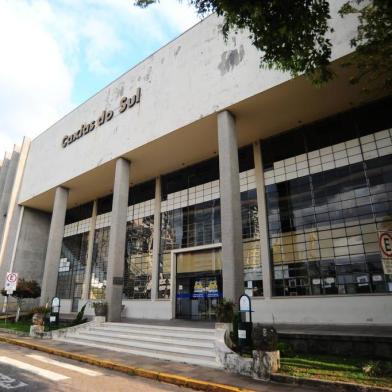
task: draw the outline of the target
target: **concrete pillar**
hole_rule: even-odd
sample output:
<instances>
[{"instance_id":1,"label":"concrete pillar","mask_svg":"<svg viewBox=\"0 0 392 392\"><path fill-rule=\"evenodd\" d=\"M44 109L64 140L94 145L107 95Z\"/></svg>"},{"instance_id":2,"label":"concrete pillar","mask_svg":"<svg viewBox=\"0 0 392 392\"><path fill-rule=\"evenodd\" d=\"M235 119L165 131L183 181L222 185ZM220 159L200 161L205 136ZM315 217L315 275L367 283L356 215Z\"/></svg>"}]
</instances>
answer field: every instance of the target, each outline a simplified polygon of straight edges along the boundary
<instances>
[{"instance_id":1,"label":"concrete pillar","mask_svg":"<svg viewBox=\"0 0 392 392\"><path fill-rule=\"evenodd\" d=\"M89 300L89 293L91 278L91 269L92 265L93 253L95 233L97 213L97 200L94 200L92 213L88 241L87 258L86 262L85 273L82 291L82 295L81 300Z\"/></svg>"},{"instance_id":2,"label":"concrete pillar","mask_svg":"<svg viewBox=\"0 0 392 392\"><path fill-rule=\"evenodd\" d=\"M44 305L54 297L56 293L59 266L60 262L62 244L64 232L65 218L67 206L68 194L68 189L61 187L57 187L56 189L53 209L49 234L48 243L46 254L44 272L41 293L40 304Z\"/></svg>"},{"instance_id":3,"label":"concrete pillar","mask_svg":"<svg viewBox=\"0 0 392 392\"><path fill-rule=\"evenodd\" d=\"M263 167L262 156L259 142L255 142L253 145L255 167L256 187L257 192L258 214L260 238L260 251L263 279L263 294L265 298L271 298L272 294L272 268L270 258L269 246L268 225L265 191L264 172Z\"/></svg>"},{"instance_id":4,"label":"concrete pillar","mask_svg":"<svg viewBox=\"0 0 392 392\"><path fill-rule=\"evenodd\" d=\"M122 298L124 279L124 264L125 250L126 230L128 202L129 184L130 162L123 158L119 158L116 163L111 220L111 227L108 254L107 284L106 289L106 300L108 304L108 321L121 321L121 316Z\"/></svg>"},{"instance_id":5,"label":"concrete pillar","mask_svg":"<svg viewBox=\"0 0 392 392\"><path fill-rule=\"evenodd\" d=\"M237 303L239 297L244 291L244 286L242 228L239 173L238 150L234 117L228 111L224 111L218 114L218 135L221 207L222 254L223 296Z\"/></svg>"},{"instance_id":6,"label":"concrete pillar","mask_svg":"<svg viewBox=\"0 0 392 392\"><path fill-rule=\"evenodd\" d=\"M155 184L155 194L154 217L154 221L153 244L153 255L152 276L151 297L152 301L158 299L159 275L159 261L161 229L160 227L161 223L161 177L157 177Z\"/></svg>"}]
</instances>

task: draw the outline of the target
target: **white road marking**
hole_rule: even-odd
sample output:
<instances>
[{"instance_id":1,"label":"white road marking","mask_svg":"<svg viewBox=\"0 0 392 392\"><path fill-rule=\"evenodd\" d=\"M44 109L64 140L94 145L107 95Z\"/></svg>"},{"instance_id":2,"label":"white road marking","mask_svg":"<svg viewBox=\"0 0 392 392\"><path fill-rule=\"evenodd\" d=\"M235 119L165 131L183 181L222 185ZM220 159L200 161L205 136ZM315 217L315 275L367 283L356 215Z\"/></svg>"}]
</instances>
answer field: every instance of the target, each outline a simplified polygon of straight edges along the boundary
<instances>
[{"instance_id":1,"label":"white road marking","mask_svg":"<svg viewBox=\"0 0 392 392\"><path fill-rule=\"evenodd\" d=\"M0 363L4 363L4 364L16 367L26 371L31 372L37 375L48 379L52 381L61 381L69 378L69 377L47 370L13 359L8 357L2 356L0 358Z\"/></svg>"},{"instance_id":2,"label":"white road marking","mask_svg":"<svg viewBox=\"0 0 392 392\"><path fill-rule=\"evenodd\" d=\"M21 381L19 381L4 374L0 373L0 388L7 389L7 390L12 389L16 389L22 387L27 386L29 385Z\"/></svg>"},{"instance_id":3,"label":"white road marking","mask_svg":"<svg viewBox=\"0 0 392 392\"><path fill-rule=\"evenodd\" d=\"M51 359L40 355L32 354L30 354L25 356L43 362L57 366L70 370L84 374L90 376L100 376L103 374L96 371L95 371L70 364Z\"/></svg>"}]
</instances>

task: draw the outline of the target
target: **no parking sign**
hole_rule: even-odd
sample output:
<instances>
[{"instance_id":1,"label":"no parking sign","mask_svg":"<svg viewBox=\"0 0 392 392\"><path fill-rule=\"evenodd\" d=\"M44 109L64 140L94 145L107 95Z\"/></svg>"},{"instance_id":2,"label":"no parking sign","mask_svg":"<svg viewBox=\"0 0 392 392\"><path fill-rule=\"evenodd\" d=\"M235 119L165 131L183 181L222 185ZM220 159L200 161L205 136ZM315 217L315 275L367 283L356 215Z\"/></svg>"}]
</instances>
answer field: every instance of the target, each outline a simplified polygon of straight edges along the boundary
<instances>
[{"instance_id":1,"label":"no parking sign","mask_svg":"<svg viewBox=\"0 0 392 392\"><path fill-rule=\"evenodd\" d=\"M379 244L384 272L386 274L392 274L392 231L383 231L385 232L380 232L378 233L379 237Z\"/></svg>"},{"instance_id":2,"label":"no parking sign","mask_svg":"<svg viewBox=\"0 0 392 392\"><path fill-rule=\"evenodd\" d=\"M8 272L7 272L5 285L5 289L7 292L7 294L12 294L16 289L18 278L18 273Z\"/></svg>"}]
</instances>

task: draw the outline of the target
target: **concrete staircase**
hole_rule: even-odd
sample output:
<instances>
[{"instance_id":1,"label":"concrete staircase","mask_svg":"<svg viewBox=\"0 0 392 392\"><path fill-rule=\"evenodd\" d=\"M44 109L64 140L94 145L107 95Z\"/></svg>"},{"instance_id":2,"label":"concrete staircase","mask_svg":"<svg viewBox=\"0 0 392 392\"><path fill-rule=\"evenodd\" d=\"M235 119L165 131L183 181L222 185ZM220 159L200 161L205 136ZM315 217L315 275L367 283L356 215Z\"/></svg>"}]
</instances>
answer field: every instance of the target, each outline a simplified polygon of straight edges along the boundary
<instances>
[{"instance_id":1,"label":"concrete staircase","mask_svg":"<svg viewBox=\"0 0 392 392\"><path fill-rule=\"evenodd\" d=\"M215 347L215 329L162 326L158 325L118 323L107 322L105 323L94 325L81 329L71 330L62 336L54 337L58 341L117 351L137 355L145 356L160 359L193 364L215 368L221 367L216 360Z\"/></svg>"}]
</instances>

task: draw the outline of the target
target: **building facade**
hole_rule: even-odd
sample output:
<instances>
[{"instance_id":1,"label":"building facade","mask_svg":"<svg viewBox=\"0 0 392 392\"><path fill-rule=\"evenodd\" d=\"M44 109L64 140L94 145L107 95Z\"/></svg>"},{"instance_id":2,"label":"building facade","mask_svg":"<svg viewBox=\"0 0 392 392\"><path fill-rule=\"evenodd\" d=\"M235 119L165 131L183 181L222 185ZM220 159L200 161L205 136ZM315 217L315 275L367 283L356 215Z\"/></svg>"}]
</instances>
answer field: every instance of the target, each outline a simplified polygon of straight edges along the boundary
<instances>
[{"instance_id":1,"label":"building facade","mask_svg":"<svg viewBox=\"0 0 392 392\"><path fill-rule=\"evenodd\" d=\"M105 300L109 306L109 320L119 320L121 316L140 318L215 320L216 303L223 297L236 301L243 292L252 297L255 321L300 324L391 324L392 279L385 265L379 239L380 233L392 231L392 120L389 113L392 101L392 95L378 91L364 96L360 87L347 83L349 70L340 66L352 52L348 41L357 28L355 19L342 20L336 14L333 20L333 68L337 77L326 86L317 89L304 77L291 78L287 74L260 68L259 55L243 32L224 40L219 29L220 19L212 15L146 59L59 121L29 144L9 221L13 228L2 246L4 255L11 249L11 256L0 256L0 280L11 270L40 281L42 286L41 302L45 303L57 294L61 299L62 313L76 311L88 301ZM341 4L337 1L330 4L334 15Z\"/></svg>"}]
</instances>

